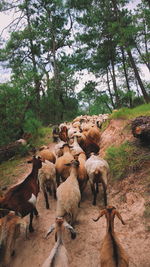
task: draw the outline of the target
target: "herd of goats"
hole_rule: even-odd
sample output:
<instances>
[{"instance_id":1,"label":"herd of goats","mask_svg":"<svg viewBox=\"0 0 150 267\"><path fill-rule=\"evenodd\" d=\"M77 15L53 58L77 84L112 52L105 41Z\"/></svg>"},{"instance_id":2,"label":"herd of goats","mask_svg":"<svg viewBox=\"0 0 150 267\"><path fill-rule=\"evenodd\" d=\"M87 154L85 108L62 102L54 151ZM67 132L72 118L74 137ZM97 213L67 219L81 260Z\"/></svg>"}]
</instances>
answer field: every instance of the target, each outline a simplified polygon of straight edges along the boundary
<instances>
[{"instance_id":1,"label":"herd of goats","mask_svg":"<svg viewBox=\"0 0 150 267\"><path fill-rule=\"evenodd\" d=\"M10 188L5 195L0 196L0 266L4 267L11 266L11 257L14 253L15 243L20 231L20 226L24 223L22 218L29 214L30 220L28 228L30 233L34 231L32 223L34 215L38 217L38 212L36 208L36 201L40 190L43 192L46 208L49 209L49 201L48 194L53 195L57 202L56 209L56 216L55 223L52 224L46 235L46 238L55 228L55 244L48 257L41 267L67 267L69 264L67 253L63 240L63 232L65 227L70 231L72 239L76 238L76 233L73 227L76 221L82 196L88 182L89 182L93 197L92 205L96 205L97 197L99 190L99 184L102 184L105 208L101 210L97 219L93 219L97 222L101 216L105 215L107 226L106 234L102 243L100 254L100 263L102 267L124 267L129 266L129 258L121 245L114 230L114 219L116 215L124 225L125 224L119 212L114 207L107 204L107 183L109 179L110 172L108 163L99 155L100 145L100 129L104 121L108 119L108 114L98 116L79 116L70 123L64 123L54 127L52 134L55 145L54 151L48 147L44 146L39 149L28 162L32 164L32 171L22 182Z\"/></svg>"}]
</instances>

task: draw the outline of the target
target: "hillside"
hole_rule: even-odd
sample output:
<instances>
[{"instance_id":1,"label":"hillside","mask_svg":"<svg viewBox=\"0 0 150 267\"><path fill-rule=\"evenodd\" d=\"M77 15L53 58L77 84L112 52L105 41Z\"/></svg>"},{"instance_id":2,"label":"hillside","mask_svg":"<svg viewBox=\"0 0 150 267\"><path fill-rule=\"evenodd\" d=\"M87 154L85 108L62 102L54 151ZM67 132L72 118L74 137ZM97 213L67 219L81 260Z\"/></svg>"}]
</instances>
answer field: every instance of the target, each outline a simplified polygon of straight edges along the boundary
<instances>
[{"instance_id":1,"label":"hillside","mask_svg":"<svg viewBox=\"0 0 150 267\"><path fill-rule=\"evenodd\" d=\"M114 179L112 174L109 182L108 193L108 199L109 205L114 205L120 212L127 225L123 226L118 219L115 219L115 229L122 244L130 258L130 267L150 267L150 255L149 251L150 237L150 158L145 156L150 152L150 147L144 147L132 136L130 128L130 121L121 119L111 119L101 134L100 152L100 156L107 157L107 149L112 145L118 147L128 141L130 147L134 146L134 157L142 156L135 166L131 161L132 167L128 166L122 174L121 178ZM99 261L100 257L99 251L106 229L106 220L102 217L97 223L93 222L92 218L96 218L99 212L99 208L103 206L103 200L101 194L98 195L98 204L96 207L92 205L92 195L88 184L79 210L78 221L75 227L77 232L77 238L74 240L70 240L70 236L67 231L65 234L65 244L68 251L70 267L75 267L80 266L85 267L100 267ZM47 241L43 238L46 232L54 221L55 215L56 201L50 198L50 210L46 210L42 193L40 192L37 206L40 216L38 219L34 219L35 232L30 235L30 239L25 240L24 231L17 241L16 254L12 259L11 267L25 267L30 266L34 267L41 266L54 244L54 235L52 232ZM18 181L22 180L30 170L30 166L24 164L19 166L23 173L18 176ZM53 151L54 147L52 142L50 146ZM25 219L28 221L28 217Z\"/></svg>"}]
</instances>

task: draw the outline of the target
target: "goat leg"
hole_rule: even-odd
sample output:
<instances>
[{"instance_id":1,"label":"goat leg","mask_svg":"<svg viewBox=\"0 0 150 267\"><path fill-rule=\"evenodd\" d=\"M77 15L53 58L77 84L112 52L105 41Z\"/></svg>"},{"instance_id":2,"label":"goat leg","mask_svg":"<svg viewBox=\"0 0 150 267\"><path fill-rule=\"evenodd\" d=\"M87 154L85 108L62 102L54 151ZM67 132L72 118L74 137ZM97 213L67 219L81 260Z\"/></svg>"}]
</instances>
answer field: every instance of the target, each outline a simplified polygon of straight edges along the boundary
<instances>
[{"instance_id":1,"label":"goat leg","mask_svg":"<svg viewBox=\"0 0 150 267\"><path fill-rule=\"evenodd\" d=\"M32 225L33 215L33 209L30 214L30 219L29 228L29 232L34 232L34 229Z\"/></svg>"}]
</instances>

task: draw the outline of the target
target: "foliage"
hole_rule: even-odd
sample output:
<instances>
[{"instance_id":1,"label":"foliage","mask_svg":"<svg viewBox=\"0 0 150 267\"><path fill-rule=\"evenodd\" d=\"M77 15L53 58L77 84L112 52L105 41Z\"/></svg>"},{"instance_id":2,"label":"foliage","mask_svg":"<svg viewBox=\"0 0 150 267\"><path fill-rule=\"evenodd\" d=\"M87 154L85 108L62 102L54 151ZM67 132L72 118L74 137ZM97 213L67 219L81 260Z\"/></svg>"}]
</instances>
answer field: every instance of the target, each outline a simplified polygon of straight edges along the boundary
<instances>
[{"instance_id":1,"label":"foliage","mask_svg":"<svg viewBox=\"0 0 150 267\"><path fill-rule=\"evenodd\" d=\"M28 132L32 134L34 138L40 125L56 124L66 120L70 120L81 112L90 114L111 113L112 109L123 107L133 107L144 102L149 102L150 84L145 82L140 72L140 66L141 62L147 69L150 69L149 60L148 42L149 38L149 19L150 15L148 2L142 1L134 11L130 11L125 7L129 0L103 1L80 1L72 0L62 1L58 0L54 1L37 0L25 1L14 1L4 0L0 5L0 10L8 12L12 10L15 14L15 18L9 26L10 35L6 41L1 39L0 54L0 61L3 67L11 71L11 80L9 84L0 84L0 114L2 114L2 123L0 127L0 145L6 144L21 137L23 132ZM91 80L84 84L82 89L78 95L76 93L76 86L81 78L76 76L76 71L81 71L85 70L95 75L97 81ZM115 116L127 116L128 111L124 108L123 113Z\"/></svg>"},{"instance_id":2,"label":"foliage","mask_svg":"<svg viewBox=\"0 0 150 267\"><path fill-rule=\"evenodd\" d=\"M0 164L0 185L3 186L8 186L16 182L20 174L21 176L24 171L25 173L24 164L26 162L26 158L24 158L28 152L31 148L31 147L35 147L37 148L43 145L48 145L51 141L52 143L52 128L48 127L40 127L39 129L38 127L38 132L35 139L32 142L31 146L29 145L25 146L21 146L19 151L17 153L12 159L7 161ZM21 169L20 167L21 165Z\"/></svg>"},{"instance_id":3,"label":"foliage","mask_svg":"<svg viewBox=\"0 0 150 267\"><path fill-rule=\"evenodd\" d=\"M11 185L17 181L19 175L21 175L23 171L23 168L18 168L19 165L24 163L25 162L25 158L20 158L19 156L14 159L4 162L0 164L0 182L1 186L7 186Z\"/></svg>"},{"instance_id":4,"label":"foliage","mask_svg":"<svg viewBox=\"0 0 150 267\"><path fill-rule=\"evenodd\" d=\"M35 118L32 112L30 110L30 112L28 111L25 116L25 118L23 126L23 130L26 134L27 133L31 134L32 138L31 137L31 142L33 142L33 141L38 135L38 130L41 126L41 122L36 119Z\"/></svg>"},{"instance_id":5,"label":"foliage","mask_svg":"<svg viewBox=\"0 0 150 267\"><path fill-rule=\"evenodd\" d=\"M145 105L141 105L136 107L132 109L127 108L123 108L118 110L115 110L112 114L110 118L113 119L133 119L137 117L142 115L146 116L150 116L150 104L143 104Z\"/></svg>"},{"instance_id":6,"label":"foliage","mask_svg":"<svg viewBox=\"0 0 150 267\"><path fill-rule=\"evenodd\" d=\"M52 143L52 128L50 127L42 127L38 128L37 136L36 137L32 142L32 146L37 147L39 147L43 145L48 145L51 141Z\"/></svg>"},{"instance_id":7,"label":"foliage","mask_svg":"<svg viewBox=\"0 0 150 267\"><path fill-rule=\"evenodd\" d=\"M150 160L150 156L149 153L145 153L142 149L143 148L139 148L132 143L128 142L126 142L117 147L115 146L113 146L109 147L106 152L106 160L107 160L110 167L112 179L112 181L116 181L124 178L127 177L128 173L130 173L137 170L141 168L145 161Z\"/></svg>"}]
</instances>

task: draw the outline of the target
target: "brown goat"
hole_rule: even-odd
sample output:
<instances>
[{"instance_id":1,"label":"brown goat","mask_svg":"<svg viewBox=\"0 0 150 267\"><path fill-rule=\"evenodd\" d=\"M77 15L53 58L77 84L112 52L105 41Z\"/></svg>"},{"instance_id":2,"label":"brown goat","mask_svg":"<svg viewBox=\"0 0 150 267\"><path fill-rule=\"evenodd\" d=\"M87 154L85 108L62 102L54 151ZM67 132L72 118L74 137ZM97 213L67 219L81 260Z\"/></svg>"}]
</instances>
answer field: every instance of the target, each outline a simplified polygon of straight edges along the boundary
<instances>
[{"instance_id":1,"label":"brown goat","mask_svg":"<svg viewBox=\"0 0 150 267\"><path fill-rule=\"evenodd\" d=\"M59 137L62 141L67 142L68 140L68 130L66 126L62 126L60 132L59 133Z\"/></svg>"},{"instance_id":2,"label":"brown goat","mask_svg":"<svg viewBox=\"0 0 150 267\"><path fill-rule=\"evenodd\" d=\"M70 166L66 166L65 164L70 163L73 159L74 161L74 158L70 151L70 146L68 144L64 144L63 147L63 156L62 156L58 158L57 159L55 164L56 170L56 178L57 186L59 186L60 182L60 178L61 176L61 180L64 181L67 179L70 174Z\"/></svg>"},{"instance_id":3,"label":"brown goat","mask_svg":"<svg viewBox=\"0 0 150 267\"><path fill-rule=\"evenodd\" d=\"M129 259L125 251L121 245L120 242L117 237L115 232L114 231L114 221L115 215L117 216L124 226L125 224L120 214L116 209L115 207L111 206L107 206L106 209L101 210L99 215L97 219L94 219L94 221L98 221L101 216L105 215L107 223L107 229L106 234L102 243L102 246L100 251L101 253L101 267L128 267L129 265Z\"/></svg>"},{"instance_id":4,"label":"brown goat","mask_svg":"<svg viewBox=\"0 0 150 267\"><path fill-rule=\"evenodd\" d=\"M89 137L87 132L86 135L84 131L82 134L81 132L79 139L78 137L78 142L81 147L84 151L86 154L88 158L90 154L91 153L93 152L97 154L99 152L100 148L99 144L96 143L96 140L93 139L92 141L92 138L89 134Z\"/></svg>"},{"instance_id":5,"label":"brown goat","mask_svg":"<svg viewBox=\"0 0 150 267\"><path fill-rule=\"evenodd\" d=\"M0 199L0 208L2 208L12 210L23 217L29 214L30 214L30 218L29 229L30 232L33 232L34 230L32 225L33 215L38 215L38 212L35 206L36 202L37 196L39 192L38 174L38 170L42 167L42 163L41 158L32 157L34 158L27 163L33 163L33 167L31 172L23 182L9 189L9 190L5 195L4 197Z\"/></svg>"},{"instance_id":6,"label":"brown goat","mask_svg":"<svg viewBox=\"0 0 150 267\"><path fill-rule=\"evenodd\" d=\"M1 218L0 221L0 266L3 267L10 266L11 256L14 255L15 249L15 243L20 233L20 226L22 225L26 227L26 224L19 216L15 215L15 212L7 210L7 215L5 214L6 216Z\"/></svg>"},{"instance_id":7,"label":"brown goat","mask_svg":"<svg viewBox=\"0 0 150 267\"><path fill-rule=\"evenodd\" d=\"M38 157L39 155L43 161L46 160L47 160L55 164L56 158L53 152L52 151L51 152L49 148L45 148L43 149L37 153Z\"/></svg>"}]
</instances>

